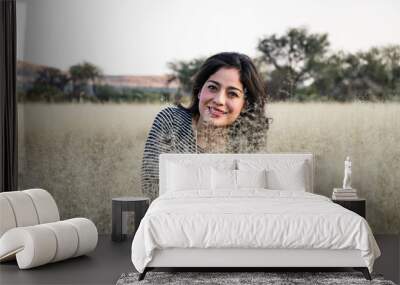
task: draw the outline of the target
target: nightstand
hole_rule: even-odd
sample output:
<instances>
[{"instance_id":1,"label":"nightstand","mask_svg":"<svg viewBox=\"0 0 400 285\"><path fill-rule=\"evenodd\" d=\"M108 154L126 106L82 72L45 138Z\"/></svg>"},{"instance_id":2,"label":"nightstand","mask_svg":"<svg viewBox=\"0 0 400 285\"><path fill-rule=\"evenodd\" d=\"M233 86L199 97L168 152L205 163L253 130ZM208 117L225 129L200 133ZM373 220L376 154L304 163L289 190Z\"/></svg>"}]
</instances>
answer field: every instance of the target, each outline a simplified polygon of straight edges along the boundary
<instances>
[{"instance_id":1,"label":"nightstand","mask_svg":"<svg viewBox=\"0 0 400 285\"><path fill-rule=\"evenodd\" d=\"M149 206L150 202L150 198L140 197L121 197L117 198L112 198L112 241L122 241L126 239L127 235L127 217L125 212L134 211L134 217L135 229L133 235L135 234L138 228L142 218L143 218Z\"/></svg>"},{"instance_id":2,"label":"nightstand","mask_svg":"<svg viewBox=\"0 0 400 285\"><path fill-rule=\"evenodd\" d=\"M333 202L338 204L347 209L352 211L356 213L364 218L366 218L366 199L358 198L356 199L346 200L342 200L332 199Z\"/></svg>"}]
</instances>

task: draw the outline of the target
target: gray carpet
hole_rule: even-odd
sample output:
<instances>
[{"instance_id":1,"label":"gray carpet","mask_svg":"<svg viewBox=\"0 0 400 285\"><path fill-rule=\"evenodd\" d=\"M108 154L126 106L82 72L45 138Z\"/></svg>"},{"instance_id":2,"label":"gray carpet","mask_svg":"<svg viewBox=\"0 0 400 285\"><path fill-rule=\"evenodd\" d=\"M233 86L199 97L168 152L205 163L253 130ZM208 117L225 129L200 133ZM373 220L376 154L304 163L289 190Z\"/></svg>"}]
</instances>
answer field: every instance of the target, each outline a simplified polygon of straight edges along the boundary
<instances>
[{"instance_id":1,"label":"gray carpet","mask_svg":"<svg viewBox=\"0 0 400 285\"><path fill-rule=\"evenodd\" d=\"M134 273L122 274L115 285L129 285L138 284L142 285L149 284L155 284L159 285L168 284L176 285L193 284L211 284L216 285L221 284L225 285L238 284L263 284L272 285L323 284L334 285L357 284L396 285L392 281L384 280L382 276L378 275L372 275L373 281L366 280L361 272L270 272L148 272L144 280L138 282L138 273Z\"/></svg>"}]
</instances>

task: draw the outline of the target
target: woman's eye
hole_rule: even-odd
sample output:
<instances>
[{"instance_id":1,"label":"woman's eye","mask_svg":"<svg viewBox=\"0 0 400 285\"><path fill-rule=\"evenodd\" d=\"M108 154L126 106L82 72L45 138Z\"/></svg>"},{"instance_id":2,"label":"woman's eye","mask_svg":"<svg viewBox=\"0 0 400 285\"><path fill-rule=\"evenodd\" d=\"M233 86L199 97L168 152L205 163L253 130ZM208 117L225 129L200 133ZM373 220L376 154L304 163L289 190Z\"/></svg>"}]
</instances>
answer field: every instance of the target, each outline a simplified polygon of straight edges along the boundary
<instances>
[{"instance_id":1,"label":"woman's eye","mask_svg":"<svg viewBox=\"0 0 400 285\"><path fill-rule=\"evenodd\" d=\"M230 92L227 94L231 97L238 97L240 96L236 93L234 92Z\"/></svg>"},{"instance_id":2,"label":"woman's eye","mask_svg":"<svg viewBox=\"0 0 400 285\"><path fill-rule=\"evenodd\" d=\"M209 84L208 89L213 91L217 90L216 86L212 85L210 85Z\"/></svg>"}]
</instances>

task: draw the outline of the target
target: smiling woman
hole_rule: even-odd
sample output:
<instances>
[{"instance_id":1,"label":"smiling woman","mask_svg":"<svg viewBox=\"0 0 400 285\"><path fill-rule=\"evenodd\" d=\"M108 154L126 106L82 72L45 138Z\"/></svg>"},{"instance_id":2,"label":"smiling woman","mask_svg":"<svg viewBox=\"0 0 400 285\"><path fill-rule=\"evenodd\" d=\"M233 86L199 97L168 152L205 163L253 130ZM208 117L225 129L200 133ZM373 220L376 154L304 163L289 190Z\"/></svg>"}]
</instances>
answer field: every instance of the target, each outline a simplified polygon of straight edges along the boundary
<instances>
[{"instance_id":1,"label":"smiling woman","mask_svg":"<svg viewBox=\"0 0 400 285\"><path fill-rule=\"evenodd\" d=\"M197 96L199 101L198 104L199 113L193 119L193 127L197 135L197 145L210 152L224 152L228 144L227 134L229 129L227 127L231 125L237 120L245 105L245 97L243 85L240 79L240 74L237 68L227 68L223 67L213 74L208 79Z\"/></svg>"},{"instance_id":2,"label":"smiling woman","mask_svg":"<svg viewBox=\"0 0 400 285\"><path fill-rule=\"evenodd\" d=\"M199 110L200 116L197 123L204 124L210 123L215 126L224 127L232 124L239 116L245 104L245 97L243 85L240 80L240 75L238 70L234 68L221 68L208 79L198 95L199 101Z\"/></svg>"},{"instance_id":3,"label":"smiling woman","mask_svg":"<svg viewBox=\"0 0 400 285\"><path fill-rule=\"evenodd\" d=\"M266 135L269 125L269 121L265 114L266 93L257 70L249 57L243 54L226 52L217 54L208 58L198 71L194 79L191 105L187 108L182 106L166 108L157 114L146 141L143 158L142 169L142 190L145 195L153 200L158 196L159 179L158 172L159 154L164 153L250 153L265 150L266 144Z\"/></svg>"}]
</instances>

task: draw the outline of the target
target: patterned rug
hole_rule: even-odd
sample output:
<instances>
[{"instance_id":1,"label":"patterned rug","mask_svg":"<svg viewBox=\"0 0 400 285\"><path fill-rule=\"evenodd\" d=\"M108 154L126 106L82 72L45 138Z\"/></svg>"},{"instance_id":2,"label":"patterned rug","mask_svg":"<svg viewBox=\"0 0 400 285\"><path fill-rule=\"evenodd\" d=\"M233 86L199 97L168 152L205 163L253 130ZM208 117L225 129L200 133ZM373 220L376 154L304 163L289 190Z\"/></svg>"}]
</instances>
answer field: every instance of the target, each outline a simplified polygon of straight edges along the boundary
<instances>
[{"instance_id":1,"label":"patterned rug","mask_svg":"<svg viewBox=\"0 0 400 285\"><path fill-rule=\"evenodd\" d=\"M361 272L148 272L144 280L138 281L139 273L132 273L122 274L115 285L154 284L160 285L167 284L177 285L196 284L230 285L235 284L239 285L254 284L281 285L314 284L343 285L350 284L396 285L392 281L386 280L380 275L372 275L373 281L366 280Z\"/></svg>"}]
</instances>

